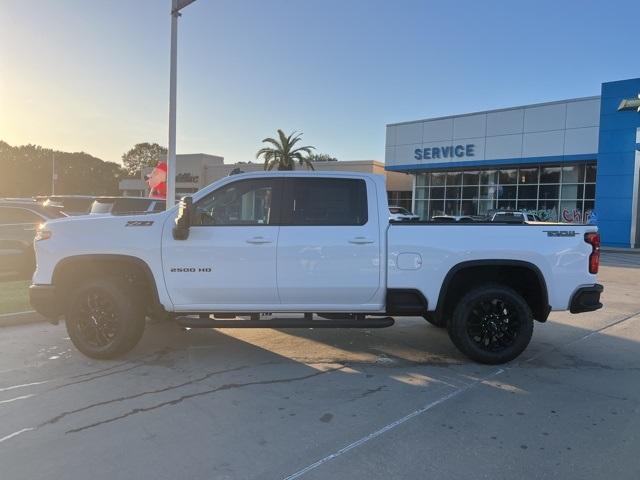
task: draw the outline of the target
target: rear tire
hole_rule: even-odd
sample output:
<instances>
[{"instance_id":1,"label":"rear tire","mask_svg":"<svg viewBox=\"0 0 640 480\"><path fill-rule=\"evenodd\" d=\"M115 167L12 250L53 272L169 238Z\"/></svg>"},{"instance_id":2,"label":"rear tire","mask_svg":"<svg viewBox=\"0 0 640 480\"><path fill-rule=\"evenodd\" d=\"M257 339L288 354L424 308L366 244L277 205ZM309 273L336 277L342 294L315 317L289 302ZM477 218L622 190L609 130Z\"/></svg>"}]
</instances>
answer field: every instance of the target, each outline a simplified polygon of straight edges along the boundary
<instances>
[{"instance_id":1,"label":"rear tire","mask_svg":"<svg viewBox=\"0 0 640 480\"><path fill-rule=\"evenodd\" d=\"M97 359L108 359L116 357L130 351L139 341L143 333L145 325L145 315L143 306L135 297L136 290L124 285L117 279L95 279L84 283L76 287L71 293L67 308L65 321L68 334L76 348L86 356Z\"/></svg>"},{"instance_id":2,"label":"rear tire","mask_svg":"<svg viewBox=\"0 0 640 480\"><path fill-rule=\"evenodd\" d=\"M498 284L491 284L473 289L460 300L448 325L448 332L452 341L465 356L477 362L487 364L501 364L512 360L520 355L527 347L531 339L533 331L533 316L530 308L522 296L512 289Z\"/></svg>"}]
</instances>

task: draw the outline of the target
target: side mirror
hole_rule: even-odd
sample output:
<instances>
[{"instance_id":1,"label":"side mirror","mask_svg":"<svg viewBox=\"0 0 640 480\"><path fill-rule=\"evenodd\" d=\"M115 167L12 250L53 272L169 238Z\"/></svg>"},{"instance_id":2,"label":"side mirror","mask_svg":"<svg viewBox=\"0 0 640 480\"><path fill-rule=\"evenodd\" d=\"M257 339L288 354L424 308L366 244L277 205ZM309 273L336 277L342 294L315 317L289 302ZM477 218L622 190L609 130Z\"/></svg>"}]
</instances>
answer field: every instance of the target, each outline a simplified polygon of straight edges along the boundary
<instances>
[{"instance_id":1,"label":"side mirror","mask_svg":"<svg viewBox=\"0 0 640 480\"><path fill-rule=\"evenodd\" d=\"M179 213L175 220L175 226L172 231L174 240L186 240L189 235L189 230L192 223L193 214L194 210L192 197L186 196L181 199L179 206Z\"/></svg>"}]
</instances>

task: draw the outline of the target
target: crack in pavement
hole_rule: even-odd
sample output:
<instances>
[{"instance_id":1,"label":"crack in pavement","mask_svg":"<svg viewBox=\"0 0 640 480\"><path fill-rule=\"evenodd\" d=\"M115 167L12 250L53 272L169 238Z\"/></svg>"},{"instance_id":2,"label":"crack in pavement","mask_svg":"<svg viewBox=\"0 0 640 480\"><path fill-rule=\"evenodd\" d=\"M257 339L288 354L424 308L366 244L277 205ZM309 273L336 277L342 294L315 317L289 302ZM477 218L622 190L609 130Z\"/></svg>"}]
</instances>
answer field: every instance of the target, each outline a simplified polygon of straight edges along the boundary
<instances>
[{"instance_id":1,"label":"crack in pavement","mask_svg":"<svg viewBox=\"0 0 640 480\"><path fill-rule=\"evenodd\" d=\"M249 366L240 366L232 368L210 372L200 377L176 385L172 385L158 389L146 391L130 395L102 401L69 411L63 412L56 416L38 425L37 428L53 424L70 415L88 410L97 407L133 399L148 395L165 392L201 382L210 378L216 375L233 372L249 368Z\"/></svg>"},{"instance_id":2,"label":"crack in pavement","mask_svg":"<svg viewBox=\"0 0 640 480\"><path fill-rule=\"evenodd\" d=\"M126 365L132 364L137 365L146 364L149 362L143 359L154 358L155 361L174 350L170 347L166 347L156 351L140 357L136 359L122 362L112 365L108 367L70 376L67 378L72 379L79 378L104 372Z\"/></svg>"},{"instance_id":3,"label":"crack in pavement","mask_svg":"<svg viewBox=\"0 0 640 480\"><path fill-rule=\"evenodd\" d=\"M126 372L144 366L149 365L165 356L165 355L171 351L170 349L164 349L142 358L150 357L150 360L139 361L128 367L115 370L118 366L127 364L131 362L125 362L117 366L114 366L101 370L103 372L109 372L107 373L102 373L83 379L62 384L52 388L46 391L54 391L65 387L88 382L116 374ZM68 377L71 378L77 378L83 376L92 375L94 373L81 374L74 377ZM100 372L100 370L96 371Z\"/></svg>"},{"instance_id":4,"label":"crack in pavement","mask_svg":"<svg viewBox=\"0 0 640 480\"><path fill-rule=\"evenodd\" d=\"M163 402L147 407L142 407L133 409L121 415L80 427L66 431L65 434L76 433L99 426L117 421L139 413L143 413L162 408L166 406L174 406L186 400L223 391L258 385L268 385L294 382L307 380L324 374L336 372L344 369L347 365L341 365L340 367L319 371L303 376L280 379L256 381L244 383L231 383L207 390L190 394L183 395L175 399Z\"/></svg>"}]
</instances>

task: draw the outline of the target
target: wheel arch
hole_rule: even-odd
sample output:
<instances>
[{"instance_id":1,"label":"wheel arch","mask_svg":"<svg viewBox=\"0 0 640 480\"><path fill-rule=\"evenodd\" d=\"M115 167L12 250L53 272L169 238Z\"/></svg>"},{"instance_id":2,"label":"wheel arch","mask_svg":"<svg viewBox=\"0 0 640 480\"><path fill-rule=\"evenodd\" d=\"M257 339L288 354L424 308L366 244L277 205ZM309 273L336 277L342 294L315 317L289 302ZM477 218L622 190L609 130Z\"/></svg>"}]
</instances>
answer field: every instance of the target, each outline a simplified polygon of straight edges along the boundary
<instances>
[{"instance_id":1,"label":"wheel arch","mask_svg":"<svg viewBox=\"0 0 640 480\"><path fill-rule=\"evenodd\" d=\"M60 304L64 303L65 293L74 285L88 277L99 277L121 275L135 282L139 286L144 287L144 294L150 308L155 313L166 312L160 300L156 280L147 262L137 257L120 254L83 254L66 257L55 265L52 280Z\"/></svg>"},{"instance_id":2,"label":"wheel arch","mask_svg":"<svg viewBox=\"0 0 640 480\"><path fill-rule=\"evenodd\" d=\"M533 263L520 260L486 259L466 261L455 265L447 273L442 283L439 294L435 311L436 318L440 319L451 314L456 301L468 289L489 281L501 283L514 289L524 297L532 311L536 320L543 322L547 320L550 310L546 280L540 269ZM514 278L508 277L515 274L522 274ZM527 282L533 283L534 288L530 288Z\"/></svg>"}]
</instances>

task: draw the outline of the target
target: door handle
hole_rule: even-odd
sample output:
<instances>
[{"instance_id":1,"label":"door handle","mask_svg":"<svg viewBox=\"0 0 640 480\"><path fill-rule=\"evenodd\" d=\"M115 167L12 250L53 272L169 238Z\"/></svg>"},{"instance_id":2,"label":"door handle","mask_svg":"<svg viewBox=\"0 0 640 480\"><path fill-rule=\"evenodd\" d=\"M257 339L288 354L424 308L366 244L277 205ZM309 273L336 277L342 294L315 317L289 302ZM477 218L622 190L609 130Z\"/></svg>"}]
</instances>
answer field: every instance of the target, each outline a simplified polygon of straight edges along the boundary
<instances>
[{"instance_id":1,"label":"door handle","mask_svg":"<svg viewBox=\"0 0 640 480\"><path fill-rule=\"evenodd\" d=\"M263 244L272 243L272 240L259 236L258 236L250 238L245 241L250 244Z\"/></svg>"},{"instance_id":2,"label":"door handle","mask_svg":"<svg viewBox=\"0 0 640 480\"><path fill-rule=\"evenodd\" d=\"M360 237L356 237L349 240L349 243L362 245L363 244L369 244L374 243L374 240L369 239L365 237L359 236Z\"/></svg>"}]
</instances>

